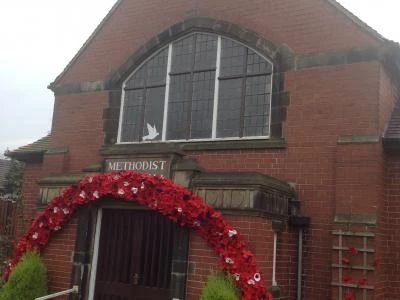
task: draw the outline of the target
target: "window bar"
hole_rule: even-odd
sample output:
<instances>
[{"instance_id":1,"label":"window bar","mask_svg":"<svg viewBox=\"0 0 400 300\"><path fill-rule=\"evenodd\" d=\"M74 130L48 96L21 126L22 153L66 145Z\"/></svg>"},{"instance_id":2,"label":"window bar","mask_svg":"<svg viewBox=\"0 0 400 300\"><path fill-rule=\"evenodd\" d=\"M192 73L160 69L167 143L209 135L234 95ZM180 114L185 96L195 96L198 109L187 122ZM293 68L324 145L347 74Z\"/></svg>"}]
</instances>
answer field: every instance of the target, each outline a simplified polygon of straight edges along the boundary
<instances>
[{"instance_id":1,"label":"window bar","mask_svg":"<svg viewBox=\"0 0 400 300\"><path fill-rule=\"evenodd\" d=\"M272 103L273 85L273 78L274 66L275 65L271 64L272 70L271 68L270 81L269 99L269 104L268 121L267 119L268 125L267 123L268 129L268 135L270 138L271 134L271 121Z\"/></svg>"},{"instance_id":2,"label":"window bar","mask_svg":"<svg viewBox=\"0 0 400 300\"><path fill-rule=\"evenodd\" d=\"M240 123L239 138L241 138L243 137L244 129L244 122L245 104L246 86L247 70L248 54L248 50L249 49L245 48L244 59L243 71L242 82L242 96L241 94L242 100L241 104L240 119Z\"/></svg>"},{"instance_id":3,"label":"window bar","mask_svg":"<svg viewBox=\"0 0 400 300\"><path fill-rule=\"evenodd\" d=\"M216 139L217 123L218 108L219 86L220 65L221 57L221 36L218 36L217 44L217 48L216 69L215 77L214 94L213 109L212 130L212 139Z\"/></svg>"},{"instance_id":4,"label":"window bar","mask_svg":"<svg viewBox=\"0 0 400 300\"><path fill-rule=\"evenodd\" d=\"M165 91L164 108L163 120L162 135L162 141L165 141L166 139L167 122L168 110L169 93L170 85L170 73L171 69L172 53L173 49L172 44L171 42L169 45L168 55L167 66L166 85Z\"/></svg>"}]
</instances>

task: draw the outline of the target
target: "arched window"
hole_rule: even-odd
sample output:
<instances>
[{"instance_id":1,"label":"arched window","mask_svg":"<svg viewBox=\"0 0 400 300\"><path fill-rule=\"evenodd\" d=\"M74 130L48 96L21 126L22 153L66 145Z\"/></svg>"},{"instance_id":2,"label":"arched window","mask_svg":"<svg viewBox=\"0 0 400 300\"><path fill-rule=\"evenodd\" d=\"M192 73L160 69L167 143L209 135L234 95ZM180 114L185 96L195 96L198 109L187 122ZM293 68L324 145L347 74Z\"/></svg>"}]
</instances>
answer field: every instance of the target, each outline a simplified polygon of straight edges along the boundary
<instances>
[{"instance_id":1,"label":"arched window","mask_svg":"<svg viewBox=\"0 0 400 300\"><path fill-rule=\"evenodd\" d=\"M265 138L269 137L270 125L271 87L273 66L270 61L244 45L228 38L208 33L193 33L175 41L161 49L131 74L123 84L123 89L118 142L125 143L156 141L172 141Z\"/></svg>"}]
</instances>

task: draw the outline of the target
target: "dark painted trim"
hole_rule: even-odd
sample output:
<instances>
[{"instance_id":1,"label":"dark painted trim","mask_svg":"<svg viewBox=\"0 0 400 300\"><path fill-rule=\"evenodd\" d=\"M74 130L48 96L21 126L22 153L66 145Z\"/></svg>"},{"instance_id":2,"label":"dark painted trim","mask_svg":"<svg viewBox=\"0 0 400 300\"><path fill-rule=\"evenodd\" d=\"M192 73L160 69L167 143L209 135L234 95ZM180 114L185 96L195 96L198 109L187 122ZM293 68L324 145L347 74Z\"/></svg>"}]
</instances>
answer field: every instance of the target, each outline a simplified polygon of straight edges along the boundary
<instances>
[{"instance_id":1,"label":"dark painted trim","mask_svg":"<svg viewBox=\"0 0 400 300\"><path fill-rule=\"evenodd\" d=\"M47 151L45 150L41 150L43 151L29 151L19 152L17 151L11 152L5 156L18 160L19 161L20 161L28 163L33 163L42 162L44 153Z\"/></svg>"},{"instance_id":2,"label":"dark painted trim","mask_svg":"<svg viewBox=\"0 0 400 300\"><path fill-rule=\"evenodd\" d=\"M399 156L400 154L400 137L398 138L383 138L382 141L384 149L386 154L390 155Z\"/></svg>"}]
</instances>

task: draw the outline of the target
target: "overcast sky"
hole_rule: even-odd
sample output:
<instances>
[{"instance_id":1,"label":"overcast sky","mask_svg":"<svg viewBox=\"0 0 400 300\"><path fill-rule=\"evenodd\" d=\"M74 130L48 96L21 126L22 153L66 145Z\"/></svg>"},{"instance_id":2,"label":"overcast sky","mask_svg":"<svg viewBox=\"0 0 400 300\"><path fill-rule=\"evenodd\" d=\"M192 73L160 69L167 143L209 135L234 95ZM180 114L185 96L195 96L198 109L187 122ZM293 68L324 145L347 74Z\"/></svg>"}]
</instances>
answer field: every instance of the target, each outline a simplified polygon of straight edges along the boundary
<instances>
[{"instance_id":1,"label":"overcast sky","mask_svg":"<svg viewBox=\"0 0 400 300\"><path fill-rule=\"evenodd\" d=\"M116 1L110 0L0 0L0 143L0 155L7 148L12 149L34 141L45 135L50 131L54 98L52 92L46 88L64 68ZM400 31L397 22L400 9L400 1L392 0L339 0L340 3L387 38L400 42Z\"/></svg>"}]
</instances>

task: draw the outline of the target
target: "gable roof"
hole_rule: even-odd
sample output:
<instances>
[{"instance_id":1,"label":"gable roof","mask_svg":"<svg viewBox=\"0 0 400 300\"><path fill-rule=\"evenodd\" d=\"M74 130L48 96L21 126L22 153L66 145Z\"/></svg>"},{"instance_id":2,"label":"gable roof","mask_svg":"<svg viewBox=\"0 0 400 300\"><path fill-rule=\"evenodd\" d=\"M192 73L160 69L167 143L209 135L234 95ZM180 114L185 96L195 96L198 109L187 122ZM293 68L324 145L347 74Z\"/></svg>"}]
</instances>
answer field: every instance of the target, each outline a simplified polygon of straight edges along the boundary
<instances>
[{"instance_id":1,"label":"gable roof","mask_svg":"<svg viewBox=\"0 0 400 300\"><path fill-rule=\"evenodd\" d=\"M332 5L348 18L360 28L379 40L383 42L387 41L389 40L384 37L378 32L354 14L339 3L338 1L334 0L325 0Z\"/></svg>"},{"instance_id":2,"label":"gable roof","mask_svg":"<svg viewBox=\"0 0 400 300\"><path fill-rule=\"evenodd\" d=\"M117 2L115 3L107 14L98 25L93 32L84 43L75 55L60 74L56 77L54 81L48 85L48 89L52 89L58 82L70 68L84 51L95 37L101 30L114 13L123 0L117 0Z\"/></svg>"},{"instance_id":3,"label":"gable roof","mask_svg":"<svg viewBox=\"0 0 400 300\"><path fill-rule=\"evenodd\" d=\"M79 50L71 60L66 66L62 72L55 78L55 80L48 85L48 89L53 89L77 60L96 36L102 29L103 27L112 16L116 10L123 0L118 0L113 6L94 31L84 43ZM366 23L364 22L354 14L348 10L335 0L324 0L333 6L348 18L361 29L377 39L382 42L390 41L384 37Z\"/></svg>"},{"instance_id":4,"label":"gable roof","mask_svg":"<svg viewBox=\"0 0 400 300\"><path fill-rule=\"evenodd\" d=\"M6 181L6 177L8 173L11 166L11 162L10 160L0 159L0 191L4 189L5 187Z\"/></svg>"},{"instance_id":5,"label":"gable roof","mask_svg":"<svg viewBox=\"0 0 400 300\"><path fill-rule=\"evenodd\" d=\"M32 143L18 148L8 153L7 156L21 161L27 161L31 162L35 161L39 161L41 160L44 153L48 150L50 142L51 136L50 134Z\"/></svg>"}]
</instances>

